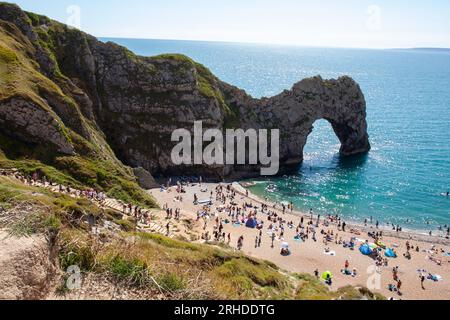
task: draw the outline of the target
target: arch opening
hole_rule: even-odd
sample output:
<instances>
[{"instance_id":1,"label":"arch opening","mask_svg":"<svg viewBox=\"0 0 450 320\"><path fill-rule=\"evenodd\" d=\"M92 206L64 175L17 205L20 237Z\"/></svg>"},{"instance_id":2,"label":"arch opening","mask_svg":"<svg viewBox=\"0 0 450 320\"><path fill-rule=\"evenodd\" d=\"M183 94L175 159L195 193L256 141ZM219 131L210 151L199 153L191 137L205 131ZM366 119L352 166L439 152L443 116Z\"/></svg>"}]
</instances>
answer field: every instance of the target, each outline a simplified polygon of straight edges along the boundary
<instances>
[{"instance_id":1,"label":"arch opening","mask_svg":"<svg viewBox=\"0 0 450 320\"><path fill-rule=\"evenodd\" d=\"M311 132L306 139L306 143L303 149L303 159L302 168L305 169L331 167L334 162L335 164L341 146L341 142L335 133L330 122L324 119L316 121L313 125Z\"/></svg>"}]
</instances>

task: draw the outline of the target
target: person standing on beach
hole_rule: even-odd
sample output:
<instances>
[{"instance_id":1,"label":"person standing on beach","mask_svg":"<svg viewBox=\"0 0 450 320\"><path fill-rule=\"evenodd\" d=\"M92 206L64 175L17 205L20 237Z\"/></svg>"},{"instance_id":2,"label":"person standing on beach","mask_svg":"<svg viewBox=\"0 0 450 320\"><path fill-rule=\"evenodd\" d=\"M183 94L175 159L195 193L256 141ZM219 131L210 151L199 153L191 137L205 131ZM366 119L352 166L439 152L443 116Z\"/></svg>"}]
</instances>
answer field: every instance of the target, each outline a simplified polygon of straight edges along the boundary
<instances>
[{"instance_id":1,"label":"person standing on beach","mask_svg":"<svg viewBox=\"0 0 450 320\"><path fill-rule=\"evenodd\" d=\"M422 273L420 276L421 284L421 286L422 290L426 290L424 286L425 278L425 277Z\"/></svg>"},{"instance_id":2,"label":"person standing on beach","mask_svg":"<svg viewBox=\"0 0 450 320\"><path fill-rule=\"evenodd\" d=\"M394 269L393 267L393 273L392 271L393 275L393 280L396 281L398 280L398 269L396 266Z\"/></svg>"},{"instance_id":3,"label":"person standing on beach","mask_svg":"<svg viewBox=\"0 0 450 320\"><path fill-rule=\"evenodd\" d=\"M243 245L244 238L242 235L238 240L237 246L239 251L242 249Z\"/></svg>"},{"instance_id":4,"label":"person standing on beach","mask_svg":"<svg viewBox=\"0 0 450 320\"><path fill-rule=\"evenodd\" d=\"M343 222L342 227L342 231L345 232L346 224L347 223Z\"/></svg>"},{"instance_id":5,"label":"person standing on beach","mask_svg":"<svg viewBox=\"0 0 450 320\"><path fill-rule=\"evenodd\" d=\"M317 268L314 272L314 274L317 280L318 278L319 280L319 271Z\"/></svg>"},{"instance_id":6,"label":"person standing on beach","mask_svg":"<svg viewBox=\"0 0 450 320\"><path fill-rule=\"evenodd\" d=\"M167 234L168 236L170 232L170 222L168 222L166 226Z\"/></svg>"},{"instance_id":7,"label":"person standing on beach","mask_svg":"<svg viewBox=\"0 0 450 320\"><path fill-rule=\"evenodd\" d=\"M398 278L397 287L397 291L399 296L403 295L402 294L401 289L402 285L402 281L399 279Z\"/></svg>"}]
</instances>

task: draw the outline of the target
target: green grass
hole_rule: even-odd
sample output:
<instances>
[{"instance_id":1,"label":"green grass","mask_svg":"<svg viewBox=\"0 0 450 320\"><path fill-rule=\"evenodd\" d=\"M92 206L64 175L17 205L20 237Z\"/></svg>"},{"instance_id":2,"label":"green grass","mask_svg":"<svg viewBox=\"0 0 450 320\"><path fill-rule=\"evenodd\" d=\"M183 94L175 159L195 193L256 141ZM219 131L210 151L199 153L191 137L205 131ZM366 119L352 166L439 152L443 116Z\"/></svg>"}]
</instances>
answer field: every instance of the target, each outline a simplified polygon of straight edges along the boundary
<instances>
[{"instance_id":1,"label":"green grass","mask_svg":"<svg viewBox=\"0 0 450 320\"><path fill-rule=\"evenodd\" d=\"M156 281L162 288L171 292L174 292L186 289L187 285L186 281L183 277L175 273L164 273L164 274L157 277Z\"/></svg>"},{"instance_id":2,"label":"green grass","mask_svg":"<svg viewBox=\"0 0 450 320\"><path fill-rule=\"evenodd\" d=\"M18 58L14 51L2 46L0 46L0 62L6 64L13 64L18 63Z\"/></svg>"},{"instance_id":3,"label":"green grass","mask_svg":"<svg viewBox=\"0 0 450 320\"><path fill-rule=\"evenodd\" d=\"M108 271L109 271L120 280L131 281L132 284L139 285L143 285L146 281L148 277L148 269L146 264L138 259L134 258L128 259L125 257L118 255L106 262Z\"/></svg>"},{"instance_id":4,"label":"green grass","mask_svg":"<svg viewBox=\"0 0 450 320\"><path fill-rule=\"evenodd\" d=\"M22 204L26 204L28 207L32 206L33 210L22 217L20 211L18 219L9 227L11 232L17 236L28 236L43 232L49 229L59 229L64 224L70 223L74 218L78 218L87 213L97 215L100 213L100 209L85 199L75 199L63 194L55 194L46 189L26 186L12 179L4 177L0 177L0 204L8 209L18 207Z\"/></svg>"},{"instance_id":5,"label":"green grass","mask_svg":"<svg viewBox=\"0 0 450 320\"><path fill-rule=\"evenodd\" d=\"M140 233L139 236L140 238L145 240L149 240L166 248L179 249L190 251L199 251L201 250L201 246L194 244L182 241L176 240L171 239L162 235L156 234Z\"/></svg>"},{"instance_id":6,"label":"green grass","mask_svg":"<svg viewBox=\"0 0 450 320\"><path fill-rule=\"evenodd\" d=\"M295 295L296 299L301 300L326 300L335 299L336 295L329 290L322 282L311 275L303 274L294 274L295 278L299 280L299 283Z\"/></svg>"},{"instance_id":7,"label":"green grass","mask_svg":"<svg viewBox=\"0 0 450 320\"><path fill-rule=\"evenodd\" d=\"M12 157L14 160L7 158L4 151L0 153L0 167L5 168L15 168L28 175L31 175L36 172L41 176L45 176L50 180L56 183L73 187L78 189L95 188L100 191L103 190L110 196L128 203L138 204L143 207L148 207L152 208L157 207L155 200L137 185L130 172L129 175L116 164L104 160L96 161L91 160L79 156L71 157L55 157L43 146L39 145L35 147L24 144L0 134L0 150L7 150L8 157ZM31 160L34 158L42 158L47 164L37 160Z\"/></svg>"}]
</instances>

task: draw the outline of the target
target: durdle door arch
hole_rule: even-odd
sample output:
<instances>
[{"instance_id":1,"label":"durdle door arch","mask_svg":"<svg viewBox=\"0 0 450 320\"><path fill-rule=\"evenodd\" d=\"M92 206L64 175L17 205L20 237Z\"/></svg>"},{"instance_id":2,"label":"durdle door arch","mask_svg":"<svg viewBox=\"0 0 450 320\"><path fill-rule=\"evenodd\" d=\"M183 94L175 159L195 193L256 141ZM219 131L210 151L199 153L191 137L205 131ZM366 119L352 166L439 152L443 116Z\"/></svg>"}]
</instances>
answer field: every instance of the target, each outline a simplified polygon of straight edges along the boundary
<instances>
[{"instance_id":1,"label":"durdle door arch","mask_svg":"<svg viewBox=\"0 0 450 320\"><path fill-rule=\"evenodd\" d=\"M260 114L269 115L261 121L280 128L281 142L280 151L281 165L291 166L300 164L303 160L303 152L308 137L312 132L314 123L319 120L326 120L332 127L341 144L340 153L345 156L367 153L371 149L366 118L366 104L364 96L358 84L352 79L348 77L342 77L336 80L323 80L320 76L299 81L291 90L266 100L262 100L259 106Z\"/></svg>"}]
</instances>

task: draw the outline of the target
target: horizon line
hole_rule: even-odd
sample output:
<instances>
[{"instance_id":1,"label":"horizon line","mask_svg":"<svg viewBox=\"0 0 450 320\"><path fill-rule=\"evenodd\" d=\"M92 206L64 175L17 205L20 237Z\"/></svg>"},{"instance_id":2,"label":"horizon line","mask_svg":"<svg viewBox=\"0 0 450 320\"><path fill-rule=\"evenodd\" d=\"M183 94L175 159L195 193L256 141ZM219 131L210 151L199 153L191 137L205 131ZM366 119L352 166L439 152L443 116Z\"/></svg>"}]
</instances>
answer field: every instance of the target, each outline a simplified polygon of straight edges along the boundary
<instances>
[{"instance_id":1,"label":"horizon line","mask_svg":"<svg viewBox=\"0 0 450 320\"><path fill-rule=\"evenodd\" d=\"M99 39L122 39L141 40L145 40L172 41L180 41L193 42L214 43L234 44L251 45L275 46L286 47L292 47L315 48L345 49L375 50L450 50L450 47L424 47L420 46L414 47L369 47L349 46L345 46L309 45L305 44L285 43L262 42L256 41L240 41L218 40L190 39L157 38L128 37L118 36L95 36Z\"/></svg>"}]
</instances>

